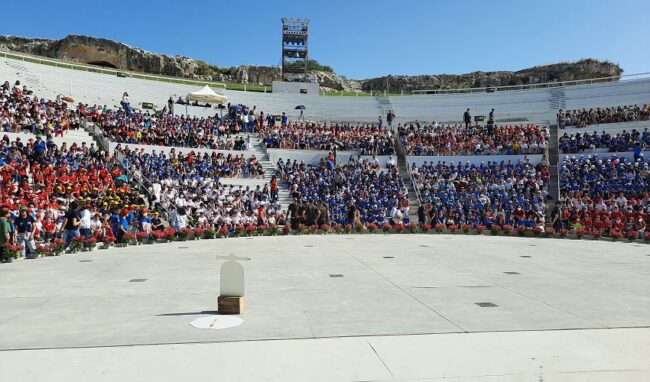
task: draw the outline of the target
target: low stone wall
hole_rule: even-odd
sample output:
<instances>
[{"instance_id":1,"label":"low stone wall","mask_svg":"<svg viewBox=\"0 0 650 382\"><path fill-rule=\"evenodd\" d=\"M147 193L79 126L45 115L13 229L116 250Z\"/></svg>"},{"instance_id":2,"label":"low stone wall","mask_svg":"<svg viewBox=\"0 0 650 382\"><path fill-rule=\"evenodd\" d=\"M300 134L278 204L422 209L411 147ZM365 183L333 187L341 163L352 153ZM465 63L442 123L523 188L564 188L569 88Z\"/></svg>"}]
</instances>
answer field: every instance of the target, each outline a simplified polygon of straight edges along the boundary
<instances>
[{"instance_id":1,"label":"low stone wall","mask_svg":"<svg viewBox=\"0 0 650 382\"><path fill-rule=\"evenodd\" d=\"M80 128L79 133L75 132L71 132L65 133L63 137L54 137L53 140L55 144L60 145L65 142L69 148L75 142L79 147L82 143L86 143L88 145L95 142L92 137L88 135ZM36 134L25 133L0 132L0 137L6 135L8 136L11 141L13 141L17 138L20 138L22 142L27 142L31 139L36 140ZM43 137L44 141L47 138Z\"/></svg>"},{"instance_id":2,"label":"low stone wall","mask_svg":"<svg viewBox=\"0 0 650 382\"><path fill-rule=\"evenodd\" d=\"M625 158L632 161L634 158L634 153L630 151L631 152L610 152L604 151L606 152L585 152L566 154L559 154L559 163L561 164L567 157L572 158L570 157L581 158L581 157L585 158L596 155L600 158L610 158L616 156L619 158ZM645 158L650 158L650 151L644 151L643 154Z\"/></svg>"},{"instance_id":3,"label":"low stone wall","mask_svg":"<svg viewBox=\"0 0 650 382\"><path fill-rule=\"evenodd\" d=\"M315 95L319 95L320 87L318 83L292 82L276 81L272 81L272 93L287 93L294 94Z\"/></svg>"},{"instance_id":4,"label":"low stone wall","mask_svg":"<svg viewBox=\"0 0 650 382\"><path fill-rule=\"evenodd\" d=\"M144 149L145 152L150 153L154 151L161 153L169 154L173 148L176 153L188 153L193 152L197 154L201 154L205 153L212 154L213 152L220 153L227 155L229 154L251 156L254 152L252 151L218 150L202 148L178 147L133 144L121 143L122 149L127 147L132 150L139 150ZM109 140L109 149L111 152L120 144Z\"/></svg>"},{"instance_id":5,"label":"low stone wall","mask_svg":"<svg viewBox=\"0 0 650 382\"><path fill-rule=\"evenodd\" d=\"M542 158L542 154L535 154L533 155L497 155L475 156L407 156L407 162L410 166L414 163L419 167L425 162L432 163L430 162L436 163L439 161L443 161L448 164L453 163L464 163L479 164L482 162L494 161L498 162L505 161L511 161L515 163L520 160L529 159L531 163L536 164L540 162Z\"/></svg>"},{"instance_id":6,"label":"low stone wall","mask_svg":"<svg viewBox=\"0 0 650 382\"><path fill-rule=\"evenodd\" d=\"M269 157L269 161L274 164L281 158L285 161L288 159L302 161L309 165L317 165L322 158L326 158L328 154L328 151L320 150L301 150L279 149L266 149ZM340 163L344 163L348 161L351 156L358 156L358 151L339 151L337 154L337 161Z\"/></svg>"},{"instance_id":7,"label":"low stone wall","mask_svg":"<svg viewBox=\"0 0 650 382\"><path fill-rule=\"evenodd\" d=\"M318 165L321 158L326 158L328 154L328 151L320 150L301 150L279 149L267 149L269 160L274 164L281 158L286 161L288 159L302 161L310 165ZM355 158L359 157L359 151L337 151L337 164L344 164L349 161L351 157ZM382 168L384 168L389 159L389 156L375 156ZM369 160L373 160L373 155L364 155L359 158Z\"/></svg>"}]
</instances>

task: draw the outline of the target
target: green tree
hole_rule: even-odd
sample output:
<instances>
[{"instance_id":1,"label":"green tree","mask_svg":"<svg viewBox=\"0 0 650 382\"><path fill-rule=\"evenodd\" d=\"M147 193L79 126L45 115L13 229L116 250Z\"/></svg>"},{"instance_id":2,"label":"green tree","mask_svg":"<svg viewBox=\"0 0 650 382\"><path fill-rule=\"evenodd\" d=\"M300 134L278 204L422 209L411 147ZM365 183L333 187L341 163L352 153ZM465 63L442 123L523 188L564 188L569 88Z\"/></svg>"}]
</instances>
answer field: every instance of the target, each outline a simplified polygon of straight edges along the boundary
<instances>
[{"instance_id":1,"label":"green tree","mask_svg":"<svg viewBox=\"0 0 650 382\"><path fill-rule=\"evenodd\" d=\"M213 75L219 73L224 74L228 74L231 68L219 67L215 65L209 64L201 60L195 60L198 66L195 72L195 74L203 76Z\"/></svg>"},{"instance_id":2,"label":"green tree","mask_svg":"<svg viewBox=\"0 0 650 382\"><path fill-rule=\"evenodd\" d=\"M334 72L333 68L329 66L320 64L317 60L311 59L307 59L307 71L317 71ZM301 71L304 67L306 61L300 60L292 63L287 67L292 71Z\"/></svg>"},{"instance_id":3,"label":"green tree","mask_svg":"<svg viewBox=\"0 0 650 382\"><path fill-rule=\"evenodd\" d=\"M312 71L313 70L329 72L334 72L333 68L329 66L320 64L317 60L311 59L310 58L307 62L307 66L308 70Z\"/></svg>"}]
</instances>

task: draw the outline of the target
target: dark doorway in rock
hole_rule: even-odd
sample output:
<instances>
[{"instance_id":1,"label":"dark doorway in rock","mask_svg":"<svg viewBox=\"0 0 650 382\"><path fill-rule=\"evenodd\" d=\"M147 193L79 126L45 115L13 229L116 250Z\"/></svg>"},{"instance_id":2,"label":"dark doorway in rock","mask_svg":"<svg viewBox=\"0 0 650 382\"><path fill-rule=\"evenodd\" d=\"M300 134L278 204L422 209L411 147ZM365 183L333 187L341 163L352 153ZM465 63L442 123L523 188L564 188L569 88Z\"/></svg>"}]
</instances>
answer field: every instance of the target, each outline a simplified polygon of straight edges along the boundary
<instances>
[{"instance_id":1,"label":"dark doorway in rock","mask_svg":"<svg viewBox=\"0 0 650 382\"><path fill-rule=\"evenodd\" d=\"M88 64L93 65L100 66L108 68L118 69L119 68L115 65L109 62L105 61L94 61L92 62L88 62Z\"/></svg>"}]
</instances>

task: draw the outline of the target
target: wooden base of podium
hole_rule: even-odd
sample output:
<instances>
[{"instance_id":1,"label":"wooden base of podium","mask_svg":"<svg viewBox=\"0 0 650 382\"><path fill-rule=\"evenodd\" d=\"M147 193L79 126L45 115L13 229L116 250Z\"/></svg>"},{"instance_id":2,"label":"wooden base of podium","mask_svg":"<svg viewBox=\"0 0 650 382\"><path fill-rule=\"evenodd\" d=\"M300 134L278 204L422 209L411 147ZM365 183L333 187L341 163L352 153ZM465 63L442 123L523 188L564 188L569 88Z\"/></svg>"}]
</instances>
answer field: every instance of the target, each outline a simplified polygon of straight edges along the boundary
<instances>
[{"instance_id":1,"label":"wooden base of podium","mask_svg":"<svg viewBox=\"0 0 650 382\"><path fill-rule=\"evenodd\" d=\"M219 314L235 314L239 315L244 313L244 297L236 297L218 296L218 310Z\"/></svg>"}]
</instances>

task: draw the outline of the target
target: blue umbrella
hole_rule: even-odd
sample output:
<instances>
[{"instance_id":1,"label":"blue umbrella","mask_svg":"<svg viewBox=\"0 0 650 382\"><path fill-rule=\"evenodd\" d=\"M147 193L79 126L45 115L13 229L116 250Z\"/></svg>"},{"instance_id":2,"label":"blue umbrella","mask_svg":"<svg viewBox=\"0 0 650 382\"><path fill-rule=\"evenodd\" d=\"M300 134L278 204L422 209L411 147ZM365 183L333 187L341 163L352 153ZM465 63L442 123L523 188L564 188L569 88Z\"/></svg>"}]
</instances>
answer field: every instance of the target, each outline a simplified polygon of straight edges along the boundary
<instances>
[{"instance_id":1,"label":"blue umbrella","mask_svg":"<svg viewBox=\"0 0 650 382\"><path fill-rule=\"evenodd\" d=\"M295 108L295 110L304 110L307 108L303 105L297 105Z\"/></svg>"}]
</instances>

